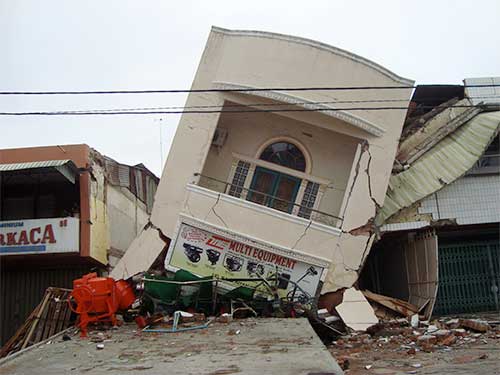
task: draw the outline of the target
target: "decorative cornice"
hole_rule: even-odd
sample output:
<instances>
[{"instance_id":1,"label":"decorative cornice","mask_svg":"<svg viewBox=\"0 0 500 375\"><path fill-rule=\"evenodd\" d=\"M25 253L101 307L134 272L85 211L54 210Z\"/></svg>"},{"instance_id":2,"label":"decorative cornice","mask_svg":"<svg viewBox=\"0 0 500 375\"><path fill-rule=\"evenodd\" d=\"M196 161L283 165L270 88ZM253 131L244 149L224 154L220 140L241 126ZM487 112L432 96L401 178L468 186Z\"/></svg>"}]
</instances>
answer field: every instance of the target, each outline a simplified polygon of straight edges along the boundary
<instances>
[{"instance_id":1,"label":"decorative cornice","mask_svg":"<svg viewBox=\"0 0 500 375\"><path fill-rule=\"evenodd\" d=\"M269 90L264 91L238 91L237 94L242 94L255 96L290 104L307 109L321 109L321 113L328 116L341 120L365 131L375 136L380 137L385 133L385 129L373 123L344 110L338 110L334 107L320 103L318 103L292 95L277 91ZM223 82L213 82L214 88L225 90L229 90L233 89L238 90L251 89L258 89L255 87L246 85Z\"/></svg>"},{"instance_id":2,"label":"decorative cornice","mask_svg":"<svg viewBox=\"0 0 500 375\"><path fill-rule=\"evenodd\" d=\"M212 32L233 36L257 37L261 38L276 39L317 48L351 60L364 65L380 73L396 82L406 86L412 86L415 81L399 76L386 68L370 60L345 50L317 41L305 38L283 34L252 30L231 30L218 27L212 25Z\"/></svg>"}]
</instances>

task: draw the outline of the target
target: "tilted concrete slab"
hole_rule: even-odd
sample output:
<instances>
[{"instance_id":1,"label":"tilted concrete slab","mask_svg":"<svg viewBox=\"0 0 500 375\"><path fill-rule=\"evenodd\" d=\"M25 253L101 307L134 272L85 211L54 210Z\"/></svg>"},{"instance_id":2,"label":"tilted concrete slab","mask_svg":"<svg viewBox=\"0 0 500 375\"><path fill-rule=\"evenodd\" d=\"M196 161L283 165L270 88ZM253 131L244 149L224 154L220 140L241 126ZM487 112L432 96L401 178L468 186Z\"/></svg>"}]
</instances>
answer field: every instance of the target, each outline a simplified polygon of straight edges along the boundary
<instances>
[{"instance_id":1,"label":"tilted concrete slab","mask_svg":"<svg viewBox=\"0 0 500 375\"><path fill-rule=\"evenodd\" d=\"M230 324L214 323L208 329L175 333L149 333L137 332L135 325L126 325L116 330L107 331L111 336L110 341L104 341L104 349L98 350L95 342L75 336L69 341L63 341L60 336L54 342L37 347L1 364L0 371L3 375L14 374L79 374L108 375L129 373L146 375L155 374L271 374L343 374L341 369L311 327L307 319L247 319L234 321Z\"/></svg>"}]
</instances>

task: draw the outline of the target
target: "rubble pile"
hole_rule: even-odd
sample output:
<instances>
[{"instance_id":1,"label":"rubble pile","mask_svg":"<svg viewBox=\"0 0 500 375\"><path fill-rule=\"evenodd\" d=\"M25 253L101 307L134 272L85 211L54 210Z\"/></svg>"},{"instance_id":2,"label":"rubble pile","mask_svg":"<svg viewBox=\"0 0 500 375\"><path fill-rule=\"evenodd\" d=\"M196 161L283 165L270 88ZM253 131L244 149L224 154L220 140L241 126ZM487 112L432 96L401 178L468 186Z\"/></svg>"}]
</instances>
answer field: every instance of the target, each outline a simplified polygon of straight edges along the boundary
<instances>
[{"instance_id":1,"label":"rubble pile","mask_svg":"<svg viewBox=\"0 0 500 375\"><path fill-rule=\"evenodd\" d=\"M414 359L417 353L449 352L460 348L465 349L473 345L489 344L495 341L500 342L500 321L489 321L478 319L452 318L442 318L431 321L423 321L412 325L411 319L399 318L380 322L370 327L365 332L355 331L339 337L328 348L344 370L348 369L353 361L360 359L366 360L369 358L375 361L381 358L397 358L405 355L409 360Z\"/></svg>"}]
</instances>

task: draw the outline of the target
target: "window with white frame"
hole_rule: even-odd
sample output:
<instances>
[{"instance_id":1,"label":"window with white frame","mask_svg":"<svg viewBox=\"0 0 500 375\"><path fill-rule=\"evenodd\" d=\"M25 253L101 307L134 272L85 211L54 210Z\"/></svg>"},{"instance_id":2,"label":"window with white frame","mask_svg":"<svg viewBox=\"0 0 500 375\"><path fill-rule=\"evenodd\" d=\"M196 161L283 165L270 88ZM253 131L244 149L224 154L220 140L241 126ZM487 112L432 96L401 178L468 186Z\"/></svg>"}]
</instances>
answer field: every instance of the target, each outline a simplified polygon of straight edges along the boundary
<instances>
[{"instance_id":1,"label":"window with white frame","mask_svg":"<svg viewBox=\"0 0 500 375\"><path fill-rule=\"evenodd\" d=\"M247 196L247 200L285 212L292 213L299 189L302 183L302 179L284 172L261 166L256 166ZM301 150L295 145L291 143L283 141L279 141L268 145L260 154L259 159L270 163L301 172L304 172L306 168L306 160Z\"/></svg>"}]
</instances>

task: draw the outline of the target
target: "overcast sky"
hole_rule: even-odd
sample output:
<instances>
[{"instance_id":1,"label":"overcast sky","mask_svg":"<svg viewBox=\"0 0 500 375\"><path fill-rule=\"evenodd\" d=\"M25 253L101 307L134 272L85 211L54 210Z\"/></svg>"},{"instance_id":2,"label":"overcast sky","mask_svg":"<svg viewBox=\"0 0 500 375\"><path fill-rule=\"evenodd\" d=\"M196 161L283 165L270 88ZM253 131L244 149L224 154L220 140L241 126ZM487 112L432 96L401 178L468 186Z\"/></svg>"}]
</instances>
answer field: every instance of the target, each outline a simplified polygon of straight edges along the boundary
<instances>
[{"instance_id":1,"label":"overcast sky","mask_svg":"<svg viewBox=\"0 0 500 375\"><path fill-rule=\"evenodd\" d=\"M212 25L228 28L263 30L306 37L348 50L379 63L399 75L424 83L460 83L464 77L500 76L500 35L499 28L500 0L477 0L361 1L350 0L310 1L210 1L82 0L78 1L0 0L0 91L50 90L186 89L190 86L210 29ZM0 148L79 143L85 143L123 163L134 164L142 162L156 173L160 174L162 155L164 162L178 121L177 115L129 116L50 117L0 117ZM159 95L14 97L0 97L0 111L67 110L109 108L183 106L185 95Z\"/></svg>"}]
</instances>

